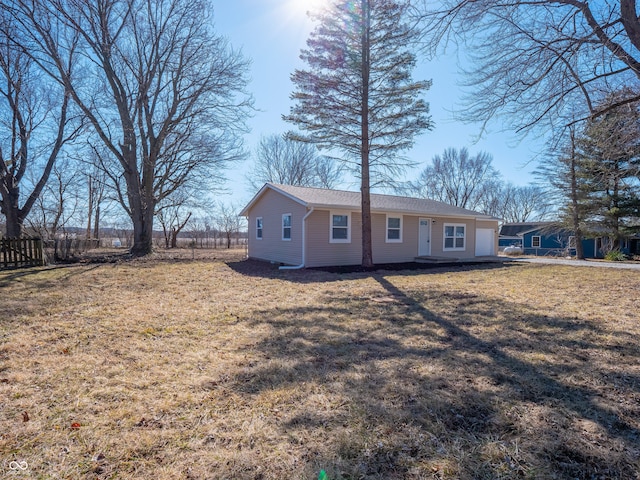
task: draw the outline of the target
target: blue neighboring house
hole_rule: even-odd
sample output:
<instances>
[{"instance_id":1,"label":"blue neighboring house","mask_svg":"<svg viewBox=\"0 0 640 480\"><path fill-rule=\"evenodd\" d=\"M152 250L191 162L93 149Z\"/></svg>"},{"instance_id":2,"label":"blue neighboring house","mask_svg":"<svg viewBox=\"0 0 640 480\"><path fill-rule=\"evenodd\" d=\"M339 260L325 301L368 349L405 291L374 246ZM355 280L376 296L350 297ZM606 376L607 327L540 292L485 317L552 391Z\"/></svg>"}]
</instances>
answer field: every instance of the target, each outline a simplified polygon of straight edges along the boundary
<instances>
[{"instance_id":1,"label":"blue neighboring house","mask_svg":"<svg viewBox=\"0 0 640 480\"><path fill-rule=\"evenodd\" d=\"M503 250L507 246L515 245L523 249L523 254L542 256L548 255L555 256L576 256L574 231L558 225L554 222L526 222L524 223L506 223L502 225L499 236L499 249ZM606 241L606 237L584 238L582 244L585 258L604 258L603 245ZM640 254L640 237L634 236L623 241L621 250L627 254Z\"/></svg>"}]
</instances>

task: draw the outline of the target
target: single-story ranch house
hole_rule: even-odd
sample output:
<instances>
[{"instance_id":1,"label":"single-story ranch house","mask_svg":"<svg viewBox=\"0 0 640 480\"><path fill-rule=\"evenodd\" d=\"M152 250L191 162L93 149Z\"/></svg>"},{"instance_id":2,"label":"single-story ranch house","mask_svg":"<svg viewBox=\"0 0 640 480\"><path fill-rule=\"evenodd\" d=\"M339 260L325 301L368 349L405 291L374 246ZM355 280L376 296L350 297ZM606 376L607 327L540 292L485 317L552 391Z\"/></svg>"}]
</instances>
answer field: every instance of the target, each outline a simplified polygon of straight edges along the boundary
<instances>
[{"instance_id":1,"label":"single-story ranch house","mask_svg":"<svg viewBox=\"0 0 640 480\"><path fill-rule=\"evenodd\" d=\"M296 267L359 265L362 259L361 230L361 196L359 192L343 191L266 183L239 214L248 218L248 257ZM432 258L455 260L471 260L480 257L496 255L498 245L498 218L431 200L387 195L371 194L372 229L372 251L374 264L401 263Z\"/></svg>"}]
</instances>

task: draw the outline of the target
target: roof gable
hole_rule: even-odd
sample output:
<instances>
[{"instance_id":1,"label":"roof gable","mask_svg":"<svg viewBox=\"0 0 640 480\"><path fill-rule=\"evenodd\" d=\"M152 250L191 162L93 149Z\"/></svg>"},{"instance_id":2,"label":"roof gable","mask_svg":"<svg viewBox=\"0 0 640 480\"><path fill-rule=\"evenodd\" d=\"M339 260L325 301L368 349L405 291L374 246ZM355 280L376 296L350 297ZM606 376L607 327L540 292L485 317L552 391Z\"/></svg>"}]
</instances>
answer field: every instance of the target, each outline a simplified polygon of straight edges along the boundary
<instances>
[{"instance_id":1,"label":"roof gable","mask_svg":"<svg viewBox=\"0 0 640 480\"><path fill-rule=\"evenodd\" d=\"M358 192L286 185L267 183L262 188L253 198L242 211L240 215L246 216L251 208L259 199L266 189L271 189L288 197L309 208L343 209L360 210L361 206L361 194ZM375 212L385 212L440 215L442 216L484 218L497 220L496 218L474 211L457 207L433 200L380 194L371 194L371 209Z\"/></svg>"}]
</instances>

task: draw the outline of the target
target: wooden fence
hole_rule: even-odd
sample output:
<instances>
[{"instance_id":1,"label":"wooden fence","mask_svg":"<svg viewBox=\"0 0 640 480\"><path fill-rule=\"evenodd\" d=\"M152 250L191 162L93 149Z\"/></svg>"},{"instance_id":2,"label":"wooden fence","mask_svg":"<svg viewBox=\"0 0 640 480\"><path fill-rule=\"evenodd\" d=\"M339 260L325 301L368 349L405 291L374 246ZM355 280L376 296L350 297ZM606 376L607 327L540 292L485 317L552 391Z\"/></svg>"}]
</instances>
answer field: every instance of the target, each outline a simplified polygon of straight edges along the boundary
<instances>
[{"instance_id":1,"label":"wooden fence","mask_svg":"<svg viewBox=\"0 0 640 480\"><path fill-rule=\"evenodd\" d=\"M63 238L45 242L45 248L47 251L49 259L53 258L54 262L63 262L74 261L74 259L83 253L89 250L99 248L100 244L100 240L92 239L87 240L85 239Z\"/></svg>"},{"instance_id":2,"label":"wooden fence","mask_svg":"<svg viewBox=\"0 0 640 480\"><path fill-rule=\"evenodd\" d=\"M18 239L0 239L0 269L5 269L26 267L39 266L44 265L43 247L42 240L37 238L22 238Z\"/></svg>"}]
</instances>

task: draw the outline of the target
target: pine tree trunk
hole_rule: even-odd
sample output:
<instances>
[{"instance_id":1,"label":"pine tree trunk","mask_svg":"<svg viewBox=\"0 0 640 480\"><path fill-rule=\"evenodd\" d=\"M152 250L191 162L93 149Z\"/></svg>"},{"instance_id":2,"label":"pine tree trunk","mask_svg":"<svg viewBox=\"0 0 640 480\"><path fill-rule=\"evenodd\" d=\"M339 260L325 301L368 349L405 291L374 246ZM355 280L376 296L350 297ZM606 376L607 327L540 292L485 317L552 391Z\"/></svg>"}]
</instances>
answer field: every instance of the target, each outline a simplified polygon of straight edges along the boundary
<instances>
[{"instance_id":1,"label":"pine tree trunk","mask_svg":"<svg viewBox=\"0 0 640 480\"><path fill-rule=\"evenodd\" d=\"M576 258L580 260L584 260L584 251L582 243L583 236L580 224L580 208L578 195L577 174L575 139L573 129L571 133L572 148L571 155L571 191L572 213L572 219L576 249Z\"/></svg>"},{"instance_id":2,"label":"pine tree trunk","mask_svg":"<svg viewBox=\"0 0 640 480\"><path fill-rule=\"evenodd\" d=\"M369 156L370 152L369 143L369 86L371 60L370 59L370 36L369 32L371 23L369 0L361 0L362 16L361 52L362 84L361 136L361 188L362 232L362 266L366 268L373 267L372 250L371 216L370 193L370 160Z\"/></svg>"}]
</instances>

